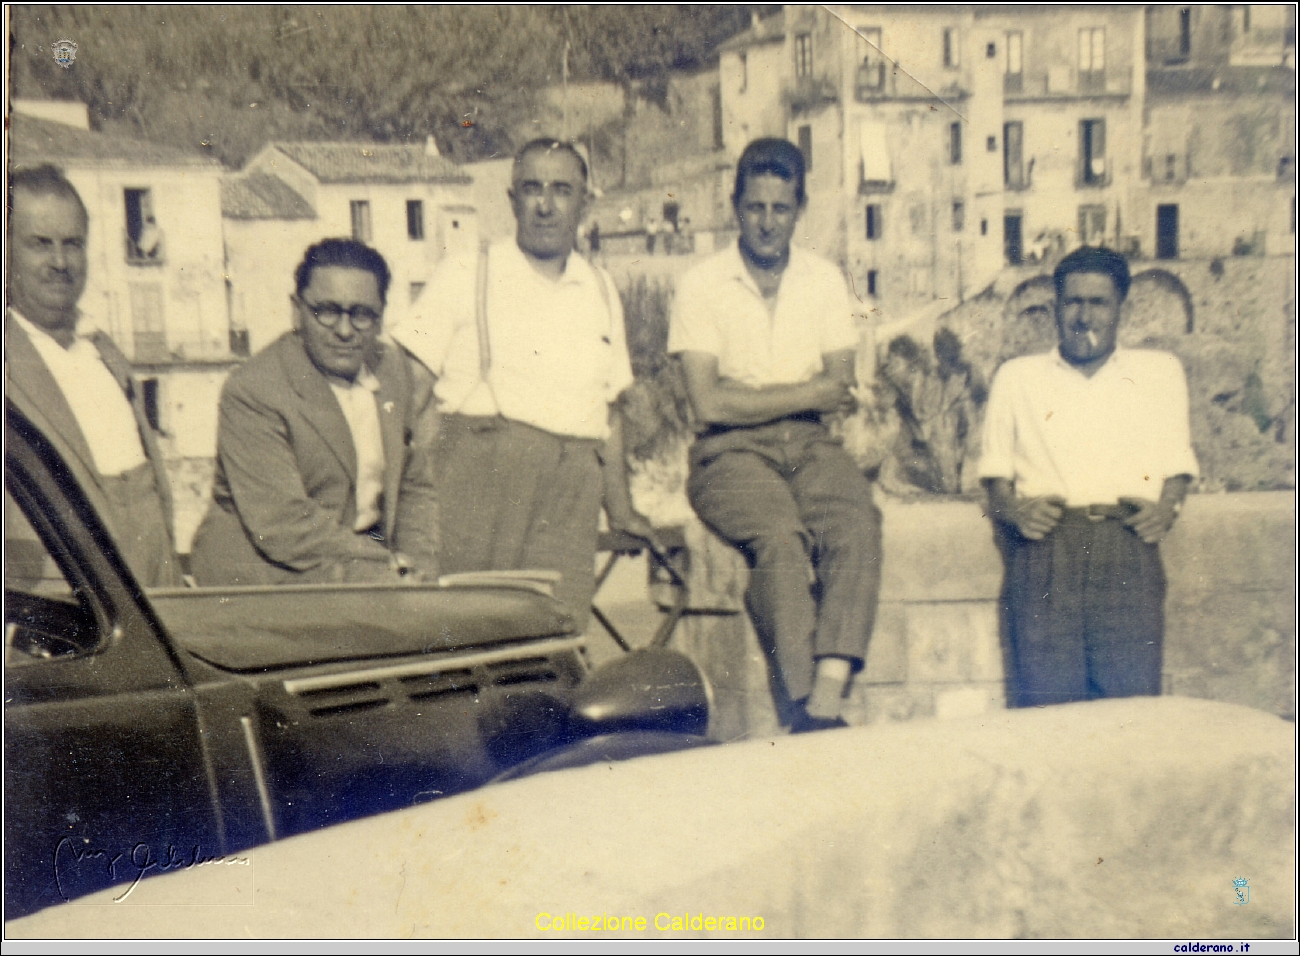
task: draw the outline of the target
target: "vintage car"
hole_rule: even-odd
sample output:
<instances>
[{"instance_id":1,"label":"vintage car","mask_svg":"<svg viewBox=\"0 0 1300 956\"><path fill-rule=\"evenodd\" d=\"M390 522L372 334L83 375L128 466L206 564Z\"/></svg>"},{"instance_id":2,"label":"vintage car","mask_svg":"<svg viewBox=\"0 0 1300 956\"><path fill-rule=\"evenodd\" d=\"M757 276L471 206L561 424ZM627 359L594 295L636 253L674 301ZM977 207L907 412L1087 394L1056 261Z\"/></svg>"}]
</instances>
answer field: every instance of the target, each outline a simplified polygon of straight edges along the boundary
<instances>
[{"instance_id":1,"label":"vintage car","mask_svg":"<svg viewBox=\"0 0 1300 956\"><path fill-rule=\"evenodd\" d=\"M297 833L475 788L514 768L544 768L674 749L702 742L708 707L703 679L686 658L663 650L641 650L589 673L580 637L559 602L526 581L479 581L467 586L311 586L268 588L184 588L142 591L123 563L115 545L51 444L11 405L6 421L5 700L5 899L7 920L136 877L153 861L222 855Z\"/></svg>"}]
</instances>

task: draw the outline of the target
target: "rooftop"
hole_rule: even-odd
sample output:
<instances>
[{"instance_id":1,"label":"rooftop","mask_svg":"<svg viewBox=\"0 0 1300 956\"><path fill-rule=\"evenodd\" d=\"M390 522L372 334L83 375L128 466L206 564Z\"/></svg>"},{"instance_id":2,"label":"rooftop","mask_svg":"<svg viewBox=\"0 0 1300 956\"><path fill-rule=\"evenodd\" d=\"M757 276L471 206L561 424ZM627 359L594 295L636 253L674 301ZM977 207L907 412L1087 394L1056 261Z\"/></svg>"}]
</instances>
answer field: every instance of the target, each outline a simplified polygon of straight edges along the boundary
<instances>
[{"instance_id":1,"label":"rooftop","mask_svg":"<svg viewBox=\"0 0 1300 956\"><path fill-rule=\"evenodd\" d=\"M784 10L772 16L761 19L755 17L749 28L721 43L716 49L720 52L725 52L744 49L757 44L777 42L784 40L785 26L785 12Z\"/></svg>"},{"instance_id":2,"label":"rooftop","mask_svg":"<svg viewBox=\"0 0 1300 956\"><path fill-rule=\"evenodd\" d=\"M253 172L247 175L225 177L221 183L221 205L223 217L238 220L304 220L315 219L317 214L309 202L280 178L261 172Z\"/></svg>"},{"instance_id":3,"label":"rooftop","mask_svg":"<svg viewBox=\"0 0 1300 956\"><path fill-rule=\"evenodd\" d=\"M270 145L303 167L322 183L375 183L398 184L419 182L436 183L471 183L472 178L452 162L440 156L429 153L423 145L399 145L352 142L275 142Z\"/></svg>"},{"instance_id":4,"label":"rooftop","mask_svg":"<svg viewBox=\"0 0 1300 956\"><path fill-rule=\"evenodd\" d=\"M123 168L144 166L205 168L219 171L221 164L216 158L136 138L118 137L32 117L19 113L10 113L10 166L32 165L46 162L64 166Z\"/></svg>"}]
</instances>

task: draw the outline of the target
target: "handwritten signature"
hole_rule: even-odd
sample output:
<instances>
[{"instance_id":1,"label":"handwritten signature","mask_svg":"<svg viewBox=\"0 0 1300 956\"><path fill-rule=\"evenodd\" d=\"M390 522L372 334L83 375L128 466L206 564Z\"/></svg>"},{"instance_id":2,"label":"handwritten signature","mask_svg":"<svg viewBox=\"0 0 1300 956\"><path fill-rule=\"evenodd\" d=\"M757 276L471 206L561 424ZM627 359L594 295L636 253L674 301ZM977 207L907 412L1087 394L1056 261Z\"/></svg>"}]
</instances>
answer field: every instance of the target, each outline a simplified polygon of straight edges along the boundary
<instances>
[{"instance_id":1,"label":"handwritten signature","mask_svg":"<svg viewBox=\"0 0 1300 956\"><path fill-rule=\"evenodd\" d=\"M120 895L112 901L119 904L127 899L146 875L209 865L252 865L248 857L205 854L197 844L188 853L169 844L162 856L156 856L152 847L146 843L137 843L129 851L115 852L94 846L83 840L80 845L71 837L63 837L56 847L53 859L54 879L61 899L67 901L71 899L64 890L64 880L68 875L68 868L78 866L89 861L96 864L102 863L111 884L130 878L130 886Z\"/></svg>"}]
</instances>

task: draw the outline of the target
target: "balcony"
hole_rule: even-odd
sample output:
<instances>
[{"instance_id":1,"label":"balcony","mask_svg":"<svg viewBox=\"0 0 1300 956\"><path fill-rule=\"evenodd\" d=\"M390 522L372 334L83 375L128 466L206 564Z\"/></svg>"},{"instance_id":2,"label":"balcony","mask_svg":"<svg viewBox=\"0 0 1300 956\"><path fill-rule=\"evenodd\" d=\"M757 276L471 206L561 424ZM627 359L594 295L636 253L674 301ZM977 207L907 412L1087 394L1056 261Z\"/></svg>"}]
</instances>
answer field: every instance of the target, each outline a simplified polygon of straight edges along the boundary
<instances>
[{"instance_id":1,"label":"balcony","mask_svg":"<svg viewBox=\"0 0 1300 956\"><path fill-rule=\"evenodd\" d=\"M911 75L902 65L890 62L882 57L868 57L858 67L855 74L854 93L857 103L869 103L884 100L913 100L931 102L936 100L936 89L923 84ZM969 93L959 82L950 81L937 88L938 96L948 102L964 100Z\"/></svg>"}]
</instances>

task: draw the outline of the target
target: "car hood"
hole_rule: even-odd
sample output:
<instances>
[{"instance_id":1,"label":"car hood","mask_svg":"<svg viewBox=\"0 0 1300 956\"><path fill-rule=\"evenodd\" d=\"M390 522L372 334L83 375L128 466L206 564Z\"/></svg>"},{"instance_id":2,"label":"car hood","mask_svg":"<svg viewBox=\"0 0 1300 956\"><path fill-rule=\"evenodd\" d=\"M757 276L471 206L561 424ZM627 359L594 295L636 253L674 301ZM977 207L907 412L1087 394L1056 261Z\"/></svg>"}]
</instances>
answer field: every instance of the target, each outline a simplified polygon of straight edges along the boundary
<instances>
[{"instance_id":1,"label":"car hood","mask_svg":"<svg viewBox=\"0 0 1300 956\"><path fill-rule=\"evenodd\" d=\"M526 586L456 587L394 585L338 585L154 590L148 596L159 618L179 646L208 663L232 671L259 671L328 662L418 654L572 633L573 623L559 602Z\"/></svg>"}]
</instances>

